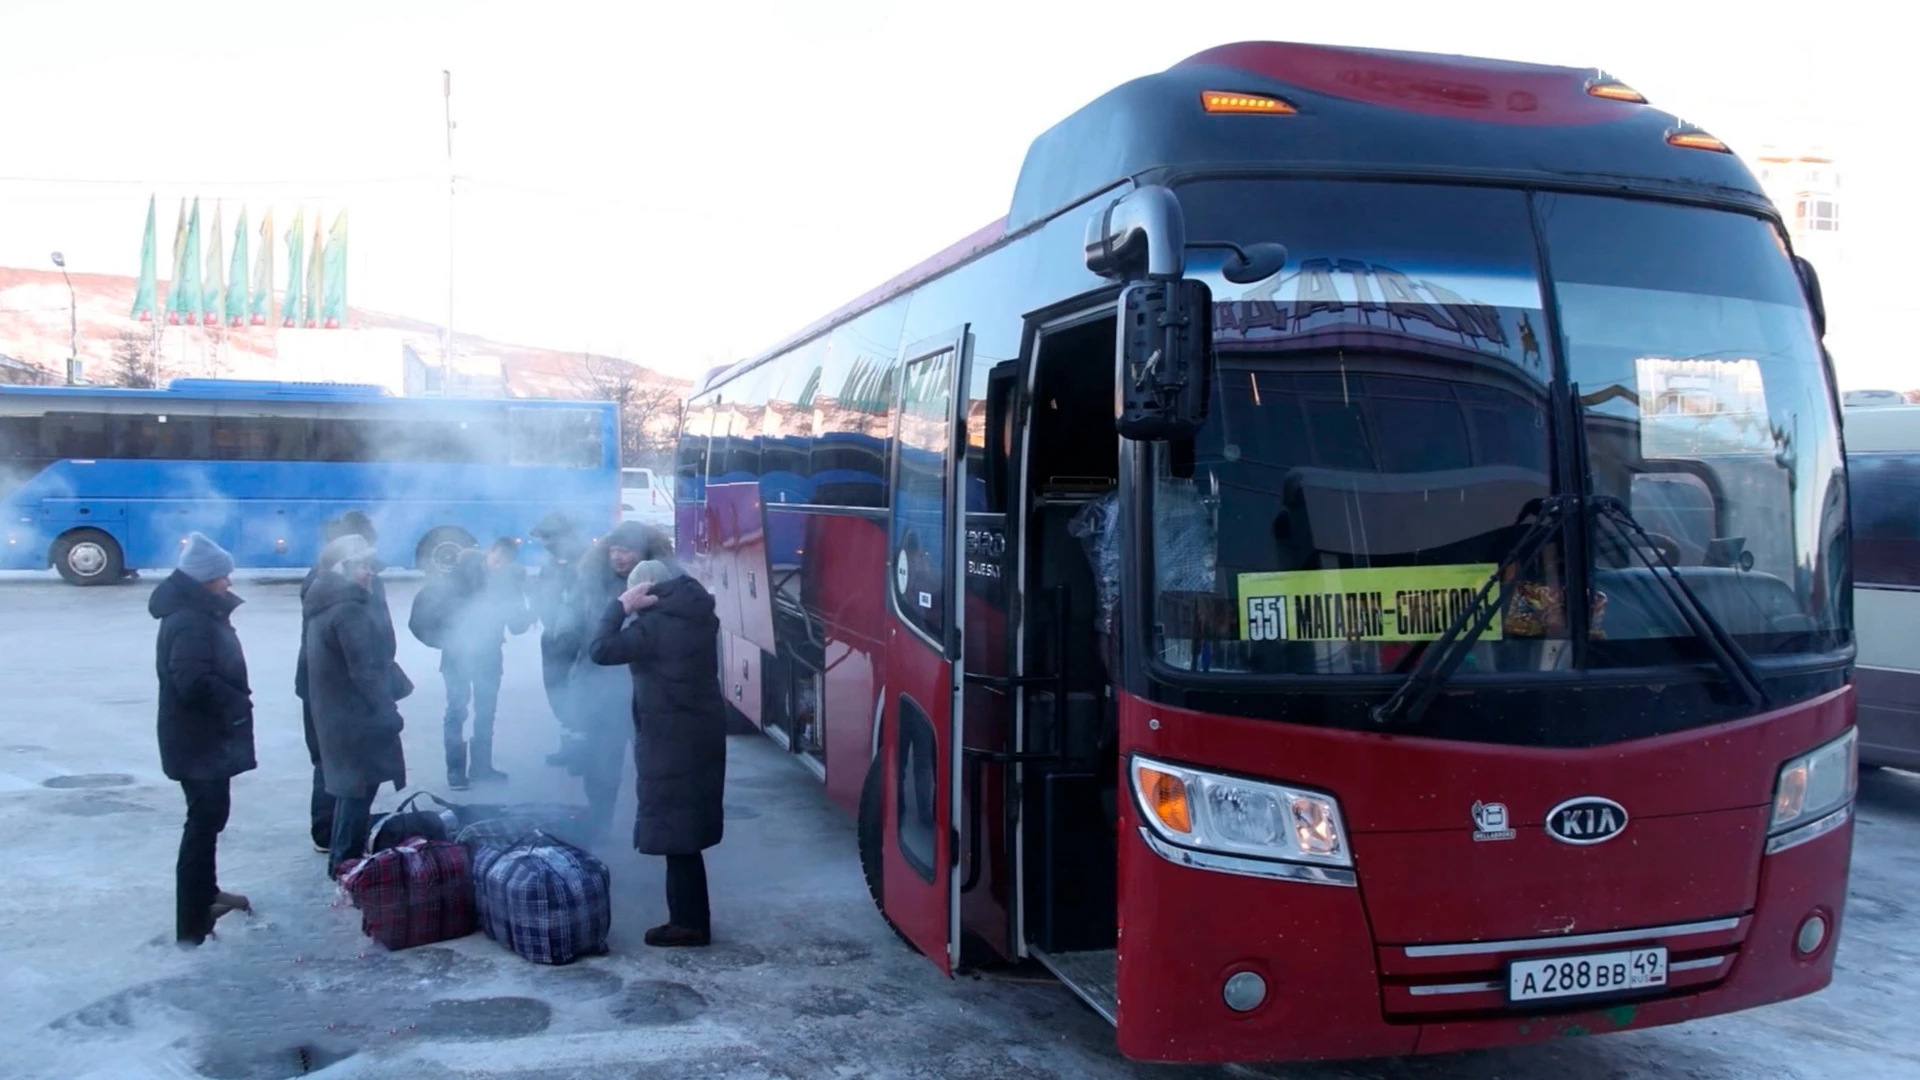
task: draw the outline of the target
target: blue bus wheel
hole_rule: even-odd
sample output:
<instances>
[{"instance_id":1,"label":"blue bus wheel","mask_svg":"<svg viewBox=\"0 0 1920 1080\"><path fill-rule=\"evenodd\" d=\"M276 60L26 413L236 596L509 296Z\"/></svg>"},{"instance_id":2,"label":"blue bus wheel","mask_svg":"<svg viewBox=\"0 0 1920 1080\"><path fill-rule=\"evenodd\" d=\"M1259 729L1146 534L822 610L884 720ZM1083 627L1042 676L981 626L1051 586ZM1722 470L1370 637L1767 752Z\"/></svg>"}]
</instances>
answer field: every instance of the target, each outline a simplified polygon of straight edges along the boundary
<instances>
[{"instance_id":1,"label":"blue bus wheel","mask_svg":"<svg viewBox=\"0 0 1920 1080\"><path fill-rule=\"evenodd\" d=\"M429 532L416 549L416 569L432 574L442 574L451 571L464 551L477 547L477 541L465 530L455 527L439 527Z\"/></svg>"},{"instance_id":2,"label":"blue bus wheel","mask_svg":"<svg viewBox=\"0 0 1920 1080\"><path fill-rule=\"evenodd\" d=\"M64 580L73 585L102 585L120 582L124 574L124 555L118 543L106 533L92 529L77 529L62 535L56 542L51 553L51 561Z\"/></svg>"}]
</instances>

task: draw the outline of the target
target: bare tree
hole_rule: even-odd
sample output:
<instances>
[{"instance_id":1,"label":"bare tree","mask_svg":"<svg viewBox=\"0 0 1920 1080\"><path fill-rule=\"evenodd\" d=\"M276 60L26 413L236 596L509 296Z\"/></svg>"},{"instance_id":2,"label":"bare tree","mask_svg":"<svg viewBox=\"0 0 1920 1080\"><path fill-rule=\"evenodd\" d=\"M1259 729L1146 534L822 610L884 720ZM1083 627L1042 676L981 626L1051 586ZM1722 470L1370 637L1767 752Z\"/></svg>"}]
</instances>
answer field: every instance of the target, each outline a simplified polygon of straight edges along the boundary
<instances>
[{"instance_id":1,"label":"bare tree","mask_svg":"<svg viewBox=\"0 0 1920 1080\"><path fill-rule=\"evenodd\" d=\"M137 389L151 389L157 387L157 355L151 340L143 340L142 336L129 331L123 331L118 336L113 347L107 374L109 383L117 387Z\"/></svg>"},{"instance_id":2,"label":"bare tree","mask_svg":"<svg viewBox=\"0 0 1920 1080\"><path fill-rule=\"evenodd\" d=\"M669 421L677 415L681 395L673 385L655 381L639 366L623 360L586 353L572 377L576 390L585 398L616 402L621 420L621 460L623 465L660 468L671 458L675 442Z\"/></svg>"}]
</instances>

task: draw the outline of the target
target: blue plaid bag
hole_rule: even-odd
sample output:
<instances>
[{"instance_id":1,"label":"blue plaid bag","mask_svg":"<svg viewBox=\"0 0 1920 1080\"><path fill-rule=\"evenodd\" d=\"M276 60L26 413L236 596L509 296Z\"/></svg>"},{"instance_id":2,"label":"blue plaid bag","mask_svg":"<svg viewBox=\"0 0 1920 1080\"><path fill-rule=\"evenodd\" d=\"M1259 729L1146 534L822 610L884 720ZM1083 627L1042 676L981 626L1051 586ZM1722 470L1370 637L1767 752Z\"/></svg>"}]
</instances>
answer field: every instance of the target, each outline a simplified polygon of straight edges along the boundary
<instances>
[{"instance_id":1,"label":"blue plaid bag","mask_svg":"<svg viewBox=\"0 0 1920 1080\"><path fill-rule=\"evenodd\" d=\"M596 856L537 829L506 845L481 842L472 845L477 920L485 935L532 962L559 965L606 951L611 918L609 869Z\"/></svg>"}]
</instances>

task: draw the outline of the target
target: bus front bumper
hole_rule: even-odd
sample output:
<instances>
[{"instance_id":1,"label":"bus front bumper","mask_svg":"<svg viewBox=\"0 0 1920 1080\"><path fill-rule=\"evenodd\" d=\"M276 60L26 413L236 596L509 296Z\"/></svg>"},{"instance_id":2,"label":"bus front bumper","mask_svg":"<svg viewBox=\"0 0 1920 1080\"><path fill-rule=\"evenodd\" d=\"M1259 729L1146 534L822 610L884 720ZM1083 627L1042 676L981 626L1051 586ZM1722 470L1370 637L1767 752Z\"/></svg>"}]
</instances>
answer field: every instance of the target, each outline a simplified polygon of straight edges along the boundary
<instances>
[{"instance_id":1,"label":"bus front bumper","mask_svg":"<svg viewBox=\"0 0 1920 1080\"><path fill-rule=\"evenodd\" d=\"M1764 858L1754 910L1719 922L1737 924L1679 940L1647 939L1671 947L1669 987L1652 995L1556 1007L1511 1007L1499 976L1511 954L1477 957L1475 972L1418 972L1402 948L1374 943L1359 888L1261 879L1184 866L1155 854L1134 827L1122 830L1117 1031L1119 1048L1130 1059L1161 1062L1263 1062L1393 1056L1479 1049L1650 1028L1759 1006L1813 993L1830 984L1840 929L1853 838L1851 816L1843 826L1797 847ZM1241 972L1253 972L1266 987L1265 1001L1242 1013L1226 1004L1226 983ZM1817 916L1825 921L1824 941L1804 956L1795 943L1808 919ZM1537 957L1560 952L1548 938L1517 953Z\"/></svg>"}]
</instances>

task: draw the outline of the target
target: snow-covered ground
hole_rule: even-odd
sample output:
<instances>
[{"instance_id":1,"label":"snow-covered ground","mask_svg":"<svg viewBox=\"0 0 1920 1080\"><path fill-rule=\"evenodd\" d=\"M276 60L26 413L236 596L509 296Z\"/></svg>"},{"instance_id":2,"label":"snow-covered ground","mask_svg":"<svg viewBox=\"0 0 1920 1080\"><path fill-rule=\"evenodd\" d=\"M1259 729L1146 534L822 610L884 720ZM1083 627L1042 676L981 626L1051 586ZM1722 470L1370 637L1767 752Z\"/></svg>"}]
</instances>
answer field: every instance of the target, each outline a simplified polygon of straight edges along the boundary
<instances>
[{"instance_id":1,"label":"snow-covered ground","mask_svg":"<svg viewBox=\"0 0 1920 1080\"><path fill-rule=\"evenodd\" d=\"M224 919L219 939L192 953L172 947L172 872L182 799L158 771L153 726L152 621L145 612L147 586L76 590L39 575L0 579L0 925L0 1078L129 1080L152 1077L272 1080L300 1076L583 1080L699 1077L971 1079L1272 1076L1301 1080L1687 1077L1694 1080L1910 1078L1920 1074L1920 944L1920 777L1893 772L1864 777L1853 884L1835 986L1807 1000L1689 1025L1475 1055L1252 1070L1172 1069L1133 1065L1116 1055L1110 1029L1057 984L1025 975L946 980L898 943L870 907L855 859L852 828L808 775L759 738L731 739L726 843L709 854L718 942L712 949L658 952L639 943L640 930L664 919L660 862L612 851L616 905L612 955L556 969L524 963L481 936L391 955L360 936L352 909L339 906L304 833L308 767L291 680L298 625L295 584L282 576L244 579L235 589L250 601L236 615L256 686L259 769L235 782L233 819L220 844L222 884L250 894L257 914ZM578 801L578 790L542 760L554 737L530 636L511 643L496 762L513 776L499 798ZM437 755L440 692L432 654L403 635L402 661L422 688L408 704L407 750L417 785L444 792ZM402 620L416 583L391 585ZM630 790L618 813L631 821Z\"/></svg>"}]
</instances>

